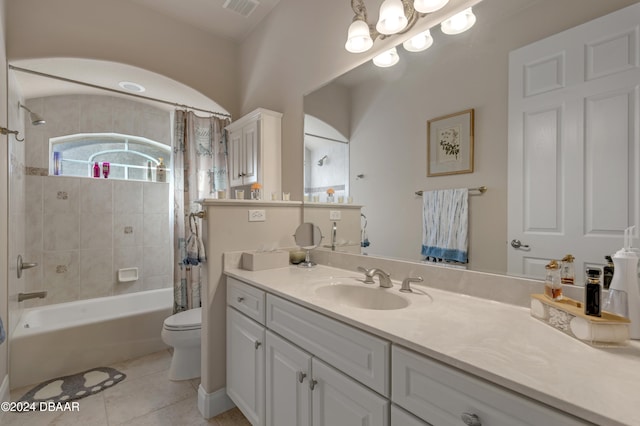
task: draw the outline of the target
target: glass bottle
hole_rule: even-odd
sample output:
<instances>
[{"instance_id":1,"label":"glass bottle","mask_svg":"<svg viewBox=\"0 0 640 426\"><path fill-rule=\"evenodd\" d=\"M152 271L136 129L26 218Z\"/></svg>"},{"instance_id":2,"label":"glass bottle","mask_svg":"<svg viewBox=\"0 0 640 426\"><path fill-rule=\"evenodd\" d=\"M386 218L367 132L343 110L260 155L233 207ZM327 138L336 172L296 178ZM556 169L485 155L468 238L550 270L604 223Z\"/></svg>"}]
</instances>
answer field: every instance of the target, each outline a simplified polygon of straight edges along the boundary
<instances>
[{"instance_id":1,"label":"glass bottle","mask_svg":"<svg viewBox=\"0 0 640 426\"><path fill-rule=\"evenodd\" d=\"M604 289L609 289L614 273L614 264L612 258L612 257L607 255L605 258L607 260L607 264L603 267L603 285Z\"/></svg>"},{"instance_id":2,"label":"glass bottle","mask_svg":"<svg viewBox=\"0 0 640 426\"><path fill-rule=\"evenodd\" d=\"M575 280L575 268L574 263L575 257L568 253L562 260L561 277L561 284L574 284Z\"/></svg>"},{"instance_id":3,"label":"glass bottle","mask_svg":"<svg viewBox=\"0 0 640 426\"><path fill-rule=\"evenodd\" d=\"M545 266L546 272L545 285L544 294L549 298L553 300L561 300L563 296L562 295L562 288L560 276L560 266L556 260L552 260Z\"/></svg>"},{"instance_id":4,"label":"glass bottle","mask_svg":"<svg viewBox=\"0 0 640 426\"><path fill-rule=\"evenodd\" d=\"M586 273L587 277L587 281L585 285L585 304L584 313L587 315L601 317L601 288L600 279L601 271L596 268L587 268Z\"/></svg>"},{"instance_id":5,"label":"glass bottle","mask_svg":"<svg viewBox=\"0 0 640 426\"><path fill-rule=\"evenodd\" d=\"M95 162L93 168L93 178L100 178L100 172L101 170L98 162Z\"/></svg>"}]
</instances>

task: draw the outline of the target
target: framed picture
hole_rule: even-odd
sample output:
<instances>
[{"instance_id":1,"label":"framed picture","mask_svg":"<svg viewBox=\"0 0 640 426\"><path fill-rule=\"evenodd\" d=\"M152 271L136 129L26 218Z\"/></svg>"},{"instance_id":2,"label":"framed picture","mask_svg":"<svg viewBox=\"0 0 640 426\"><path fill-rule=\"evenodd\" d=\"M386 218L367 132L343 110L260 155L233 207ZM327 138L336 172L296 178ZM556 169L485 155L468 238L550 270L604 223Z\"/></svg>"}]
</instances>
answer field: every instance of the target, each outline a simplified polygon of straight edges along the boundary
<instances>
[{"instance_id":1,"label":"framed picture","mask_svg":"<svg viewBox=\"0 0 640 426\"><path fill-rule=\"evenodd\" d=\"M467 173L473 172L474 118L474 108L434 119L427 121L427 177Z\"/></svg>"}]
</instances>

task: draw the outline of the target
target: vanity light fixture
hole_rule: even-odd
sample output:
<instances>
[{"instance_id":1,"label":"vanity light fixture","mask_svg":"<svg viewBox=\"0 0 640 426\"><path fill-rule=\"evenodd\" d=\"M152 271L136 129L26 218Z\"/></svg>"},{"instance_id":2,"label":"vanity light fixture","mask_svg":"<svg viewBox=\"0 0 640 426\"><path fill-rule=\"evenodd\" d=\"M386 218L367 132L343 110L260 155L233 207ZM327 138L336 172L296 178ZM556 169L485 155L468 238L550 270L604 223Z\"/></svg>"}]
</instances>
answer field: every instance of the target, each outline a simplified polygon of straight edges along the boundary
<instances>
[{"instance_id":1,"label":"vanity light fixture","mask_svg":"<svg viewBox=\"0 0 640 426\"><path fill-rule=\"evenodd\" d=\"M399 59L399 56L395 47L390 49L373 58L373 62L376 66L384 68L386 67L390 67L398 63Z\"/></svg>"},{"instance_id":2,"label":"vanity light fixture","mask_svg":"<svg viewBox=\"0 0 640 426\"><path fill-rule=\"evenodd\" d=\"M407 40L403 44L404 49L410 52L420 52L425 50L429 48L433 43L433 38L431 35L430 30L427 30Z\"/></svg>"},{"instance_id":3,"label":"vanity light fixture","mask_svg":"<svg viewBox=\"0 0 640 426\"><path fill-rule=\"evenodd\" d=\"M370 49L373 45L373 41L377 38L384 39L390 35L403 33L411 29L419 19L429 13L435 12L445 6L450 0L384 0L380 8L379 19L375 26L368 23L367 12L364 0L351 0L351 6L354 12L354 18L348 30L347 40L344 48L351 53L361 53Z\"/></svg>"},{"instance_id":4,"label":"vanity light fixture","mask_svg":"<svg viewBox=\"0 0 640 426\"><path fill-rule=\"evenodd\" d=\"M474 25L476 21L476 17L473 13L472 8L468 8L446 20L441 23L441 29L443 33L451 35L459 34L470 29Z\"/></svg>"}]
</instances>

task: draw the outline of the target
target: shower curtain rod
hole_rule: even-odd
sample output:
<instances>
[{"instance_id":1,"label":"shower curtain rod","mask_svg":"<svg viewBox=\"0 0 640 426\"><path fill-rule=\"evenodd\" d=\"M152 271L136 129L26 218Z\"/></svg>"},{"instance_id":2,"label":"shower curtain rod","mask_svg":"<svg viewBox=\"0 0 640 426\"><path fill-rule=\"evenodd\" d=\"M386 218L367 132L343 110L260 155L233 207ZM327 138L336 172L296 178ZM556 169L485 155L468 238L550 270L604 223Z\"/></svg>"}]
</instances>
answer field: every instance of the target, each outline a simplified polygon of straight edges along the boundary
<instances>
[{"instance_id":1,"label":"shower curtain rod","mask_svg":"<svg viewBox=\"0 0 640 426\"><path fill-rule=\"evenodd\" d=\"M223 117L232 118L230 114L212 111L173 102L147 96L130 93L93 84L67 78L49 74L24 68L9 65L9 69L17 71L54 79L62 81L81 85L93 88L107 91L138 98L165 104L181 108L189 109L206 113Z\"/></svg>"}]
</instances>

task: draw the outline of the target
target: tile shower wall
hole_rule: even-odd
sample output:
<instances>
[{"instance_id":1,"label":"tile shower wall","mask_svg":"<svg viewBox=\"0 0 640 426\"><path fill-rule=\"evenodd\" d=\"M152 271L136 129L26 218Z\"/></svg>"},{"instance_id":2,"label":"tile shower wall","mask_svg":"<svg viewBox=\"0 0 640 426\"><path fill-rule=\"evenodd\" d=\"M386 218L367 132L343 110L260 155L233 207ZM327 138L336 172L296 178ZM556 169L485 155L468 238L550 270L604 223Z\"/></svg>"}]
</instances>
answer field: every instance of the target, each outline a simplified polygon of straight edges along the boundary
<instances>
[{"instance_id":1,"label":"tile shower wall","mask_svg":"<svg viewBox=\"0 0 640 426\"><path fill-rule=\"evenodd\" d=\"M171 286L171 253L169 203L169 184L69 177L26 176L28 210L26 217L27 225L26 258L40 265L24 274L27 291L47 290L47 298L29 301L30 307L160 288ZM117 279L118 269L138 267L139 280L120 284Z\"/></svg>"},{"instance_id":2,"label":"tile shower wall","mask_svg":"<svg viewBox=\"0 0 640 426\"><path fill-rule=\"evenodd\" d=\"M37 262L38 266L25 272L23 276L25 291L47 290L47 298L25 301L26 307L58 303L172 286L171 231L169 209L169 183L160 183L49 176L49 138L79 133L112 132L140 136L171 145L171 113L153 106L128 99L97 95L60 95L26 100L26 105L47 119L46 125L38 126L26 125L25 159L26 175L24 179L26 214L26 238L23 255L25 261ZM137 266L140 278L135 282L117 283L117 270Z\"/></svg>"}]
</instances>

